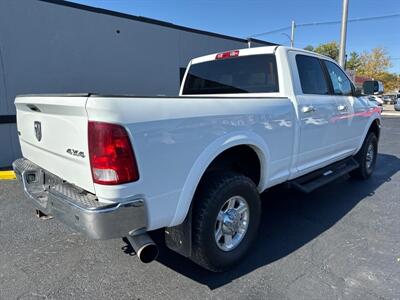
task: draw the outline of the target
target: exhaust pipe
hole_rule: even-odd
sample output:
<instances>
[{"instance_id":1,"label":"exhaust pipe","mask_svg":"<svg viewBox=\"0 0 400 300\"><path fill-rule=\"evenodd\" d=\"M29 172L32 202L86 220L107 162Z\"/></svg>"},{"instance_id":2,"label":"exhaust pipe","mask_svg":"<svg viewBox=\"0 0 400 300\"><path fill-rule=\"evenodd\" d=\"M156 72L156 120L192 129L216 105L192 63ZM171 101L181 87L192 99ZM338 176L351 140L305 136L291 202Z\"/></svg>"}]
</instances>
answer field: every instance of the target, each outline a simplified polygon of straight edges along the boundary
<instances>
[{"instance_id":1,"label":"exhaust pipe","mask_svg":"<svg viewBox=\"0 0 400 300\"><path fill-rule=\"evenodd\" d=\"M149 263L156 259L158 255L159 252L158 247L147 233L141 233L143 234L133 235L128 235L127 238L132 247L136 253L141 262L145 263Z\"/></svg>"}]
</instances>

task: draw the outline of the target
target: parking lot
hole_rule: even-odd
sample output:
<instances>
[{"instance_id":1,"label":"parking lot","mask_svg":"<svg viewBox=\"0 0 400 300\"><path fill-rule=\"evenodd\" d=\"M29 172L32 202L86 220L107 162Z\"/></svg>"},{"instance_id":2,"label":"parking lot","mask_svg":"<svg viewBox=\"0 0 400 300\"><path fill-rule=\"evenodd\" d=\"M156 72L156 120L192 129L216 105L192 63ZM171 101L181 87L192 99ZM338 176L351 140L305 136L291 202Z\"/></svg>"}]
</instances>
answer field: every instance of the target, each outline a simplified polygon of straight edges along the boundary
<instances>
[{"instance_id":1,"label":"parking lot","mask_svg":"<svg viewBox=\"0 0 400 300\"><path fill-rule=\"evenodd\" d=\"M22 191L15 181L0 181L0 299L71 299L75 298L96 299L202 299L207 298L228 299L392 299L400 296L400 117L385 116L380 143L380 152L374 176L368 181L359 181L347 178L343 178L308 195L279 188L264 193L262 224L258 239L248 258L230 272L219 274L209 273L161 245L159 258L151 264L141 264L123 240L93 241L73 232L56 220L43 221L36 218L32 208L25 199ZM153 237L161 243L160 234L156 232Z\"/></svg>"}]
</instances>

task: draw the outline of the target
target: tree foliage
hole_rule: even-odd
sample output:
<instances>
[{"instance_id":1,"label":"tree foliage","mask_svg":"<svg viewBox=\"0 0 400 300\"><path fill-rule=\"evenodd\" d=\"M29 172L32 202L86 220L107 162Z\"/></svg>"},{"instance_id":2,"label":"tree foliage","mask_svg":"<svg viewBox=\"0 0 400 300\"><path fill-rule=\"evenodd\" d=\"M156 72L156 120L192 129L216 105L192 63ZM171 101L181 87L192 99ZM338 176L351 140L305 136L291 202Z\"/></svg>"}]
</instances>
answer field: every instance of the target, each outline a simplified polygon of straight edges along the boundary
<instances>
[{"instance_id":1,"label":"tree foliage","mask_svg":"<svg viewBox=\"0 0 400 300\"><path fill-rule=\"evenodd\" d=\"M391 63L390 58L387 54L386 49L379 47L374 49L370 52L363 52L360 56L360 65L358 69L359 73L369 77L375 77L379 74L387 71L391 67Z\"/></svg>"},{"instance_id":2,"label":"tree foliage","mask_svg":"<svg viewBox=\"0 0 400 300\"><path fill-rule=\"evenodd\" d=\"M308 45L303 49L310 51L314 51L314 47L312 45Z\"/></svg>"},{"instance_id":3,"label":"tree foliage","mask_svg":"<svg viewBox=\"0 0 400 300\"><path fill-rule=\"evenodd\" d=\"M400 75L393 73L386 72L382 72L380 73L375 75L374 79L377 80L382 81L384 85L385 92L395 91L396 92L400 90Z\"/></svg>"},{"instance_id":4,"label":"tree foliage","mask_svg":"<svg viewBox=\"0 0 400 300\"><path fill-rule=\"evenodd\" d=\"M346 63L346 68L351 70L355 70L356 71L361 67L362 63L360 56L357 52L353 51L354 52L351 52Z\"/></svg>"},{"instance_id":5,"label":"tree foliage","mask_svg":"<svg viewBox=\"0 0 400 300\"><path fill-rule=\"evenodd\" d=\"M325 55L335 60L337 60L339 55L339 46L337 42L335 41L330 42L325 44L321 44L315 48L312 50L320 54Z\"/></svg>"}]
</instances>

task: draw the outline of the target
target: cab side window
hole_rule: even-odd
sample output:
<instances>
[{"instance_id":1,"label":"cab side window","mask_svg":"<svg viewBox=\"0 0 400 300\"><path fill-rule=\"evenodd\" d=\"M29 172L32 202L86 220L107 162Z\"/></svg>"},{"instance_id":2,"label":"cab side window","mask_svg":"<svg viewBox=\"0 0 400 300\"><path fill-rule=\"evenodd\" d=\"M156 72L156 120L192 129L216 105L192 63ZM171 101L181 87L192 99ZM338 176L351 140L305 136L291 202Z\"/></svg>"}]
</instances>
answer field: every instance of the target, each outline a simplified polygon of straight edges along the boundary
<instances>
[{"instance_id":1,"label":"cab side window","mask_svg":"<svg viewBox=\"0 0 400 300\"><path fill-rule=\"evenodd\" d=\"M329 61L323 60L324 63L326 67L332 84L333 91L335 95L343 95L345 96L352 95L352 86L350 81L342 70L335 64Z\"/></svg>"},{"instance_id":2,"label":"cab side window","mask_svg":"<svg viewBox=\"0 0 400 300\"><path fill-rule=\"evenodd\" d=\"M300 80L302 91L305 94L312 94L329 95L329 89L325 75L321 63L319 59L315 57L304 55L296 55L296 62Z\"/></svg>"}]
</instances>

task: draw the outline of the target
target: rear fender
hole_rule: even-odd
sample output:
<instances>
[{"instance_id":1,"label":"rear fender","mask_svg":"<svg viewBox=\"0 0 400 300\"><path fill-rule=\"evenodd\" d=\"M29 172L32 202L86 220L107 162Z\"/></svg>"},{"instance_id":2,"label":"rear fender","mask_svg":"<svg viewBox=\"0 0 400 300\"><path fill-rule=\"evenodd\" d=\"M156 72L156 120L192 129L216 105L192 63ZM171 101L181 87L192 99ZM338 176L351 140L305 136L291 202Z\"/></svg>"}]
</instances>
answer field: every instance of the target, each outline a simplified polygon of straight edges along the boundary
<instances>
[{"instance_id":1,"label":"rear fender","mask_svg":"<svg viewBox=\"0 0 400 300\"><path fill-rule=\"evenodd\" d=\"M207 147L200 155L192 167L181 191L174 218L169 226L174 226L183 222L187 214L197 187L203 175L208 167L217 156L226 150L235 146L243 145L247 145L253 148L257 154L260 160L261 171L258 189L260 192L264 190L267 185L268 179L268 159L270 156L268 147L264 140L258 135L252 132L236 132L221 137L216 140Z\"/></svg>"}]
</instances>

